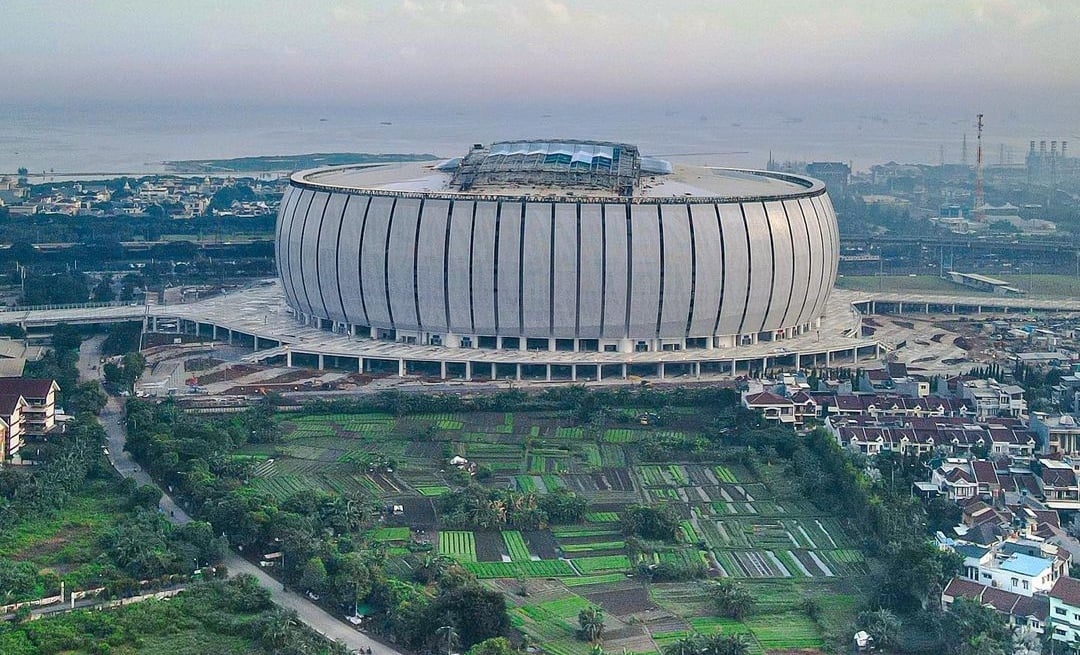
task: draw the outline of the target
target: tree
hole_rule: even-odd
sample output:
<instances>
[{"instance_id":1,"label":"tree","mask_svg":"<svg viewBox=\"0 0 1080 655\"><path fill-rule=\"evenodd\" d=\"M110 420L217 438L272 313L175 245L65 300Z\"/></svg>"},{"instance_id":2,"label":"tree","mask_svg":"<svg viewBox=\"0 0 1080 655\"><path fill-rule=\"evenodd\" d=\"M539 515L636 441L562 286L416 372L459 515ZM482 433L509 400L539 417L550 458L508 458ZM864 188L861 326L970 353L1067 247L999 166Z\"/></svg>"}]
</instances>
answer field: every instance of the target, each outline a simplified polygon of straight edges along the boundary
<instances>
[{"instance_id":1,"label":"tree","mask_svg":"<svg viewBox=\"0 0 1080 655\"><path fill-rule=\"evenodd\" d=\"M517 652L506 637L493 637L476 644L467 651L467 655L516 655Z\"/></svg>"},{"instance_id":2,"label":"tree","mask_svg":"<svg viewBox=\"0 0 1080 655\"><path fill-rule=\"evenodd\" d=\"M580 610L578 617L581 637L591 643L598 643L602 641L604 626L603 612L600 608L593 606Z\"/></svg>"},{"instance_id":3,"label":"tree","mask_svg":"<svg viewBox=\"0 0 1080 655\"><path fill-rule=\"evenodd\" d=\"M455 648L460 645L460 636L455 627L451 624L441 625L436 631L435 635L438 642L442 647L446 655L450 655Z\"/></svg>"},{"instance_id":4,"label":"tree","mask_svg":"<svg viewBox=\"0 0 1080 655\"><path fill-rule=\"evenodd\" d=\"M858 618L858 626L873 638L876 645L881 648L887 648L895 644L901 627L901 621L894 613L887 609L881 609L874 611L869 611L861 613Z\"/></svg>"},{"instance_id":5,"label":"tree","mask_svg":"<svg viewBox=\"0 0 1080 655\"><path fill-rule=\"evenodd\" d=\"M300 582L300 586L308 591L317 592L321 592L325 589L327 581L327 573L326 568L322 559L318 557L311 557L305 564L302 571Z\"/></svg>"},{"instance_id":6,"label":"tree","mask_svg":"<svg viewBox=\"0 0 1080 655\"><path fill-rule=\"evenodd\" d=\"M149 509L157 509L163 494L162 490L156 485L152 483L148 483L136 489L131 497L131 501L134 506Z\"/></svg>"},{"instance_id":7,"label":"tree","mask_svg":"<svg viewBox=\"0 0 1080 655\"><path fill-rule=\"evenodd\" d=\"M650 539L675 540L680 518L672 505L665 505L657 507L638 505L629 505L624 512L622 522L624 531L628 534L635 535Z\"/></svg>"},{"instance_id":8,"label":"tree","mask_svg":"<svg viewBox=\"0 0 1080 655\"><path fill-rule=\"evenodd\" d=\"M713 601L721 615L738 620L741 620L752 612L757 602L747 589L741 584L722 578L713 583L710 591Z\"/></svg>"}]
</instances>

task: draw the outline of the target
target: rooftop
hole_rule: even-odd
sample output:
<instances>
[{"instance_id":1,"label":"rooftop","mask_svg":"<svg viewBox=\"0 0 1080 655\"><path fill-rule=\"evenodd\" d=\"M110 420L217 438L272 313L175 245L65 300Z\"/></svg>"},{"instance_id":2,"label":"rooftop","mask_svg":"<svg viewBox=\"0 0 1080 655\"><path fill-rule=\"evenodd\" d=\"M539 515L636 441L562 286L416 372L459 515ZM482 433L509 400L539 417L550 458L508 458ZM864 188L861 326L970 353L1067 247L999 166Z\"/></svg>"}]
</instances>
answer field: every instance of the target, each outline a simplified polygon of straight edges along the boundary
<instances>
[{"instance_id":1,"label":"rooftop","mask_svg":"<svg viewBox=\"0 0 1080 655\"><path fill-rule=\"evenodd\" d=\"M823 184L810 178L774 172L711 167L671 165L668 161L641 156L634 145L594 141L516 141L495 143L487 148L478 143L466 156L441 162L416 162L326 167L296 172L291 178L294 185L311 188L348 191L365 191L398 195L412 193L460 198L464 195L554 199L593 202L639 198L711 201L765 200L814 195L824 189Z\"/></svg>"},{"instance_id":2,"label":"rooftop","mask_svg":"<svg viewBox=\"0 0 1080 655\"><path fill-rule=\"evenodd\" d=\"M1052 561L1039 557L1035 557L1019 553L1014 553L1005 560L1000 563L999 569L1016 573L1030 577L1034 577L1040 575L1044 572L1052 565Z\"/></svg>"}]
</instances>

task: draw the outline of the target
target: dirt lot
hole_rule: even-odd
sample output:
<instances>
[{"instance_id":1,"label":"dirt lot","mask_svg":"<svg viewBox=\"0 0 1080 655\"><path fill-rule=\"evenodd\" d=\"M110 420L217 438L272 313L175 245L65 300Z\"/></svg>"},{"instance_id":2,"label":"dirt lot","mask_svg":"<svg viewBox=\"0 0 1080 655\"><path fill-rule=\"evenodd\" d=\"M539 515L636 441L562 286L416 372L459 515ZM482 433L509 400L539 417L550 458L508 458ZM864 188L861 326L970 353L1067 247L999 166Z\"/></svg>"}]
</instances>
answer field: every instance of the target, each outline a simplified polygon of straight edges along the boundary
<instances>
[{"instance_id":1,"label":"dirt lot","mask_svg":"<svg viewBox=\"0 0 1080 655\"><path fill-rule=\"evenodd\" d=\"M474 531L475 549L477 560L483 562L497 562L502 561L503 549L503 541L501 533L488 531Z\"/></svg>"},{"instance_id":2,"label":"dirt lot","mask_svg":"<svg viewBox=\"0 0 1080 655\"><path fill-rule=\"evenodd\" d=\"M620 617L656 609L657 607L650 598L647 589L641 585L630 588L600 591L584 594L584 597L600 606L606 611Z\"/></svg>"},{"instance_id":3,"label":"dirt lot","mask_svg":"<svg viewBox=\"0 0 1080 655\"><path fill-rule=\"evenodd\" d=\"M557 545L555 540L551 533L546 531L529 531L527 532L522 532L531 553L538 556L543 559L557 559L558 555L556 551Z\"/></svg>"}]
</instances>

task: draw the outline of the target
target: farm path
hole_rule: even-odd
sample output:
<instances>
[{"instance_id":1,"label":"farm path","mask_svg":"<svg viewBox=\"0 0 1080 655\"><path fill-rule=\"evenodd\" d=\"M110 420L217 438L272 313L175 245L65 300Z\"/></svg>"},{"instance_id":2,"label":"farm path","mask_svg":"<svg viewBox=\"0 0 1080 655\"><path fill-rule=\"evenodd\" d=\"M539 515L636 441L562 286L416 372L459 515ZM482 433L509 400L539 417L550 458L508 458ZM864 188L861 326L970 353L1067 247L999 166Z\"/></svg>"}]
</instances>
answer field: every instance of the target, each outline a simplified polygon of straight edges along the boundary
<instances>
[{"instance_id":1,"label":"farm path","mask_svg":"<svg viewBox=\"0 0 1080 655\"><path fill-rule=\"evenodd\" d=\"M400 651L359 632L300 595L283 589L283 585L230 549L223 560L231 576L249 574L268 590L274 603L295 611L301 621L326 638L344 643L351 651L368 650L374 655L405 655ZM135 463L124 449L126 434L122 421L123 409L120 399L110 396L107 404L98 417L106 432L110 462L121 475L135 479L141 485L152 482L151 477ZM104 336L95 336L82 343L78 365L80 378L84 381L101 378L99 363ZM160 511L174 524L183 525L191 520L187 513L165 492L159 504Z\"/></svg>"}]
</instances>

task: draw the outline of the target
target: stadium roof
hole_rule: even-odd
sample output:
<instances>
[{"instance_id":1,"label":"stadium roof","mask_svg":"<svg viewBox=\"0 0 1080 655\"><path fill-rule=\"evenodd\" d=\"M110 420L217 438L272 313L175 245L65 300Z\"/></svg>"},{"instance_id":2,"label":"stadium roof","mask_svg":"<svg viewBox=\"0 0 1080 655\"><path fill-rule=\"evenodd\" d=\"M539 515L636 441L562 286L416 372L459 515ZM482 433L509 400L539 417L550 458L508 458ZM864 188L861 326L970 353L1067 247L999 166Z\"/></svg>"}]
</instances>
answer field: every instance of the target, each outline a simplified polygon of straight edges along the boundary
<instances>
[{"instance_id":1,"label":"stadium roof","mask_svg":"<svg viewBox=\"0 0 1080 655\"><path fill-rule=\"evenodd\" d=\"M652 174L643 170L632 195L628 197L610 188L598 188L594 186L562 186L541 183L473 186L469 191L462 191L453 185L453 171L432 163L408 162L376 165L356 165L311 169L294 173L291 178L294 185L311 189L407 196L414 194L430 198L458 199L464 196L491 199L520 199L568 202L613 202L635 201L692 203L699 202L731 202L751 200L774 200L813 196L823 191L823 184L809 178L778 173L695 166L674 166L670 174Z\"/></svg>"},{"instance_id":2,"label":"stadium roof","mask_svg":"<svg viewBox=\"0 0 1080 655\"><path fill-rule=\"evenodd\" d=\"M451 186L462 191L479 190L491 187L504 188L510 186L542 186L606 190L624 196L633 195L641 170L641 160L636 145L598 141L529 141L495 142L487 149L477 143L468 154L460 160L453 174Z\"/></svg>"}]
</instances>

